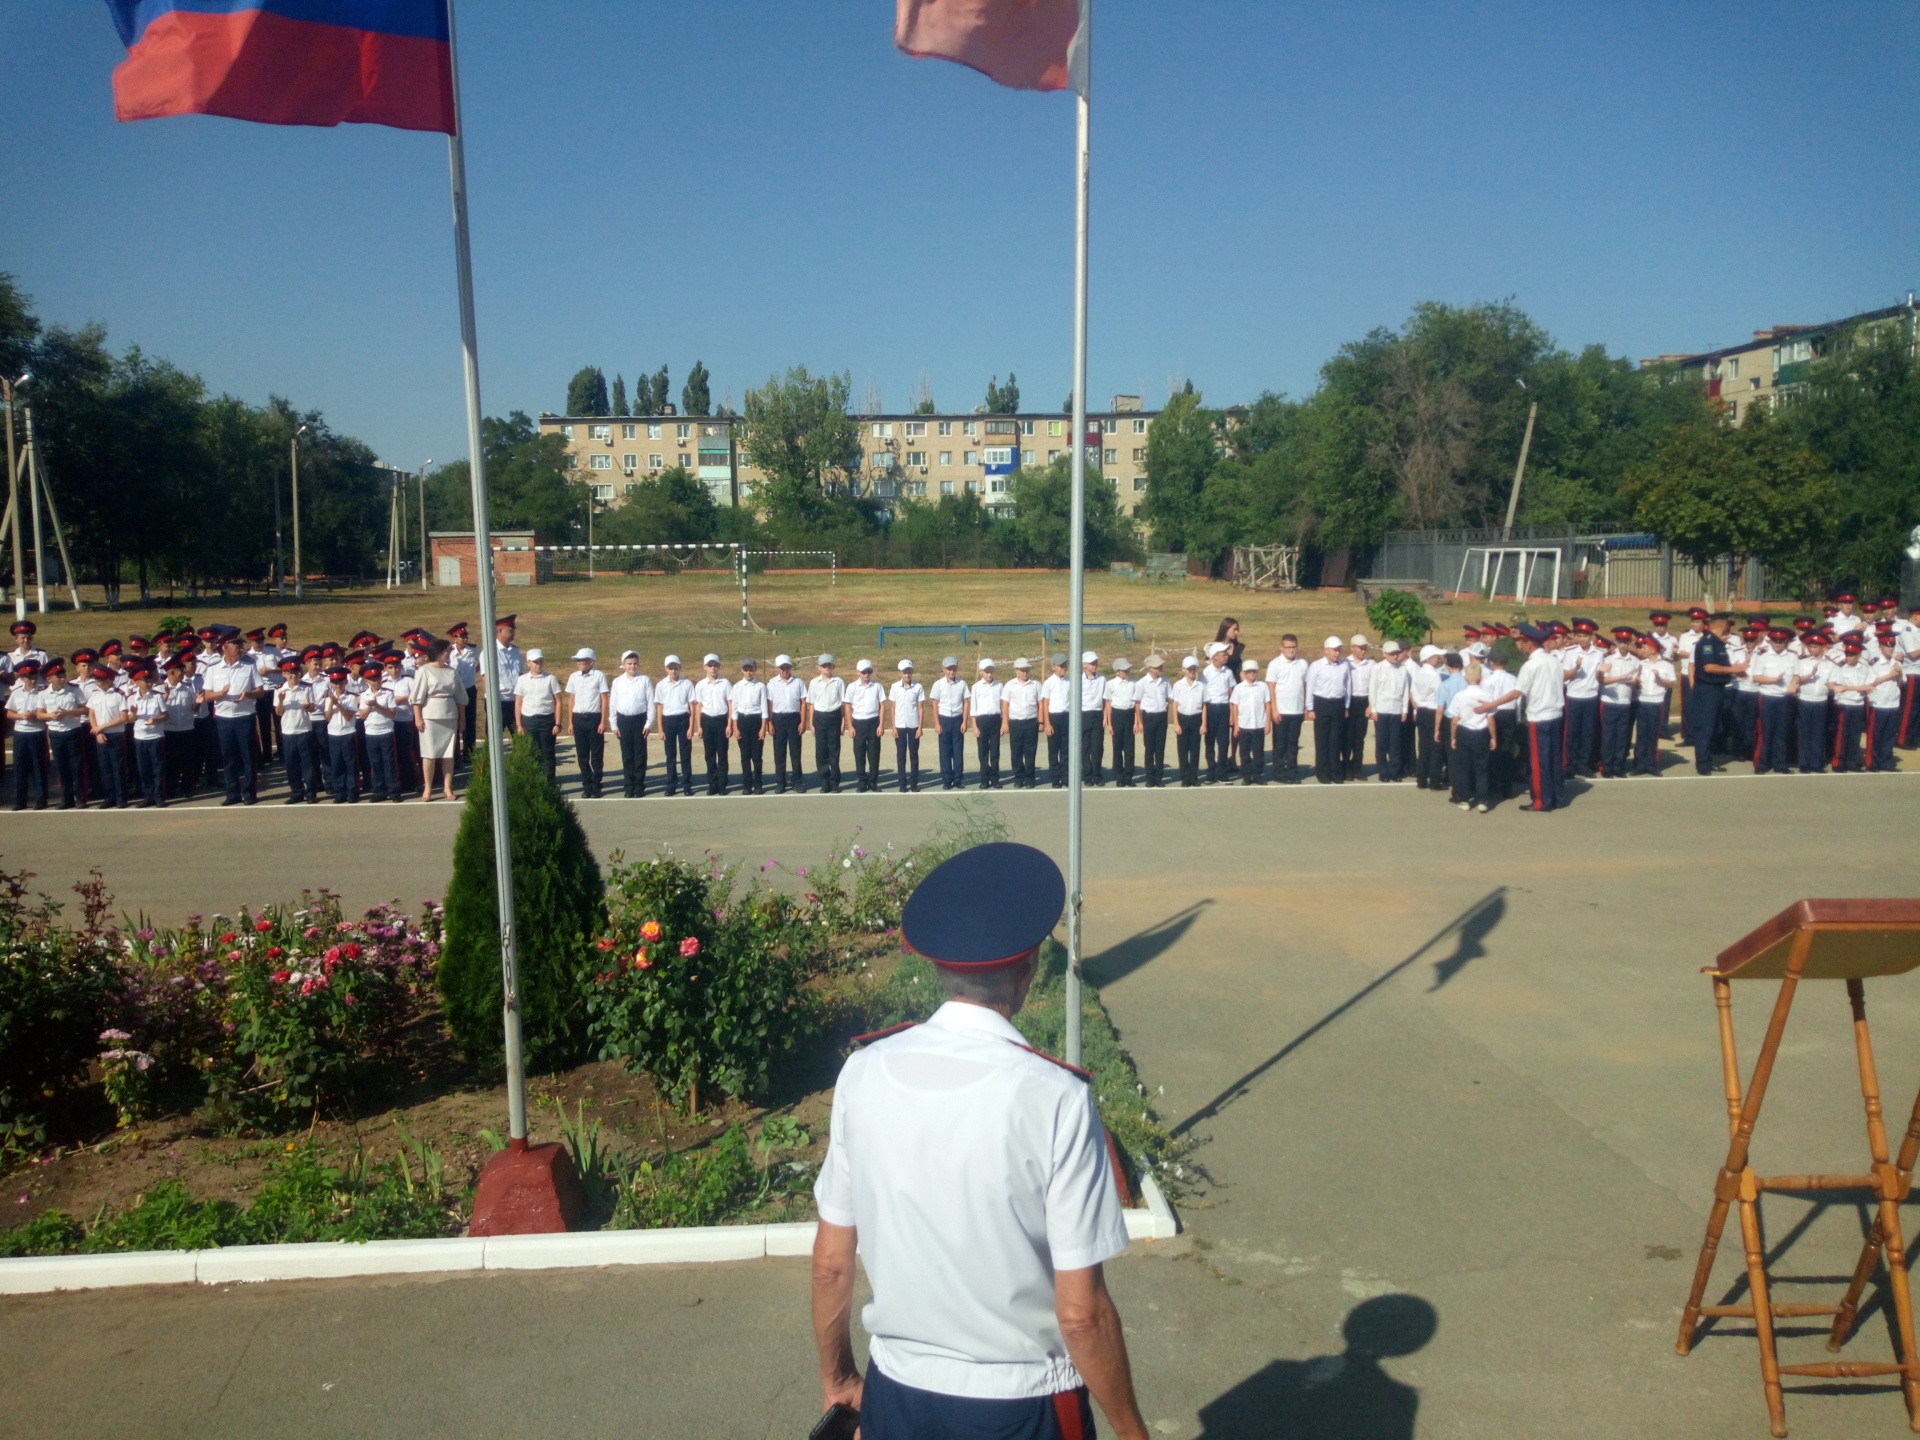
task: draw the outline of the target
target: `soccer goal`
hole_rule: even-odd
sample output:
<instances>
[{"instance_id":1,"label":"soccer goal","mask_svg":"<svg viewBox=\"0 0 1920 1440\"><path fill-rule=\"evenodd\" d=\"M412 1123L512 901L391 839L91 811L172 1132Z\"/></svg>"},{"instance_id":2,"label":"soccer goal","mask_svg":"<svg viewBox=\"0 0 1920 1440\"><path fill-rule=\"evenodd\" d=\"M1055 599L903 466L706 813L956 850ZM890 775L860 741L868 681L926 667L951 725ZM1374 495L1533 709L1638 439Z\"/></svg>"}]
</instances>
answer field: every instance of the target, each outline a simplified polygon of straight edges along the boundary
<instances>
[{"instance_id":1,"label":"soccer goal","mask_svg":"<svg viewBox=\"0 0 1920 1440\"><path fill-rule=\"evenodd\" d=\"M1493 547L1469 547L1465 552L1455 592L1464 594L1466 576L1477 558L1479 562L1477 591L1491 599L1510 592L1517 603L1523 603L1534 594L1536 585L1550 561L1551 565L1550 601L1558 605L1561 591L1563 558L1560 547ZM1503 582L1509 572L1512 576L1511 588Z\"/></svg>"}]
</instances>

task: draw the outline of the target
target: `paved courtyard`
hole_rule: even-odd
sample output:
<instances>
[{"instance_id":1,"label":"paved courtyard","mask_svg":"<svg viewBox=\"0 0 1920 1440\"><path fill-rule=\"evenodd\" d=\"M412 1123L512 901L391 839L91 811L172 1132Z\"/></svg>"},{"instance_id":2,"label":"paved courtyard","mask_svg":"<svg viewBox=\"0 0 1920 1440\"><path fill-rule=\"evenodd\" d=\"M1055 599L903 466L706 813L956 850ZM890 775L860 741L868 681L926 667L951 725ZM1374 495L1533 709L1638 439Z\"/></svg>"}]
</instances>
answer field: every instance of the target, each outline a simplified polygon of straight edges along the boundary
<instances>
[{"instance_id":1,"label":"paved courtyard","mask_svg":"<svg viewBox=\"0 0 1920 1440\"><path fill-rule=\"evenodd\" d=\"M1087 964L1166 1116L1194 1137L1208 1182L1182 1210L1184 1237L1133 1251L1113 1266L1147 1415L1174 1437L1734 1437L1766 1434L1753 1341L1723 1329L1679 1360L1672 1339L1726 1136L1710 988L1698 972L1722 946L1801 895L1911 895L1920 784L1907 777L1688 777L1589 786L1565 814L1465 816L1408 785L1088 795ZM0 1434L28 1436L804 1435L817 1402L801 1261L728 1266L121 1292L0 1300ZM125 906L165 918L329 884L354 903L437 894L446 879L454 807L265 807L14 817L0 858L61 887L98 864ZM802 863L860 824L864 843L912 843L946 815L939 795L585 803L580 810L599 851L661 845ZM1843 993L1816 984L1797 1006L1755 1150L1762 1171L1862 1169L1864 1141ZM1789 1298L1817 1300L1851 1267L1865 1220L1856 1205L1770 1198L1766 1218L1780 1273L1824 1277ZM1920 1075L1920 977L1869 987L1888 1110L1898 1126ZM1896 1392L1789 1394L1794 1436L1855 1437L1907 1433ZM998 797L1019 838L1061 851L1063 805L1049 792ZM1771 987L1736 994L1744 1062L1752 1057ZM1886 1358L1888 1322L1876 1304L1848 1358ZM1792 1338L1791 1359L1826 1359L1819 1338ZM1734 1284L1728 1247L1714 1289Z\"/></svg>"}]
</instances>

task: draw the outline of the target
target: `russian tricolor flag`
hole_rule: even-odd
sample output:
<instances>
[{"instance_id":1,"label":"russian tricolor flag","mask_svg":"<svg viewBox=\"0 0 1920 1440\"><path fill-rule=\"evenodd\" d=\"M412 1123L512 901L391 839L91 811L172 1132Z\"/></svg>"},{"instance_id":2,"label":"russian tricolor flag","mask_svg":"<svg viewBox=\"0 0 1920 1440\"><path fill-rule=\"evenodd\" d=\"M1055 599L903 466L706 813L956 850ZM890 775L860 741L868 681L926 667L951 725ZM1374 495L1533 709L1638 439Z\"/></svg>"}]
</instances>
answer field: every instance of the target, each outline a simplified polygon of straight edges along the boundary
<instances>
[{"instance_id":1,"label":"russian tricolor flag","mask_svg":"<svg viewBox=\"0 0 1920 1440\"><path fill-rule=\"evenodd\" d=\"M274 124L326 126L361 122L452 134L455 126L447 0L106 0L129 54L113 75L116 115L122 122L195 112Z\"/></svg>"}]
</instances>

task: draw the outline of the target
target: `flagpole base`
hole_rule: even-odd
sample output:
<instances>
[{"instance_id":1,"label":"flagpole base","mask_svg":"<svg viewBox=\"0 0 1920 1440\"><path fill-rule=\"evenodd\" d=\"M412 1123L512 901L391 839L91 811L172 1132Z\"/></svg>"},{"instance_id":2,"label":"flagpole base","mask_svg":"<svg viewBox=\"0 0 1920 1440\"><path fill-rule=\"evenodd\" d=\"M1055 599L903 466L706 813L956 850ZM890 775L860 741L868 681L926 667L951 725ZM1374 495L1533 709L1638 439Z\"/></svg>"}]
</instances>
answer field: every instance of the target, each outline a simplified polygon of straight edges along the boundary
<instances>
[{"instance_id":1,"label":"flagpole base","mask_svg":"<svg viewBox=\"0 0 1920 1440\"><path fill-rule=\"evenodd\" d=\"M585 1196L567 1147L558 1143L529 1144L525 1139L516 1139L490 1159L479 1176L468 1232L472 1237L563 1232L579 1228L585 1217Z\"/></svg>"}]
</instances>

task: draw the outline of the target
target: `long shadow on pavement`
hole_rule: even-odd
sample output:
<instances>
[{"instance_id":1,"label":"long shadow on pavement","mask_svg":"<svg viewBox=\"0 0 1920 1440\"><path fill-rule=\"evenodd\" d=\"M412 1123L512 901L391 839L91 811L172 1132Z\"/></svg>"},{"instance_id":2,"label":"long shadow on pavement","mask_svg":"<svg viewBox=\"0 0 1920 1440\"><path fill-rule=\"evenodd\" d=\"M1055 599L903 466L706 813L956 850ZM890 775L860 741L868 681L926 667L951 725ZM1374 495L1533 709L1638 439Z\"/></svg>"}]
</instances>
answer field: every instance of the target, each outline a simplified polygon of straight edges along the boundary
<instances>
[{"instance_id":1,"label":"long shadow on pavement","mask_svg":"<svg viewBox=\"0 0 1920 1440\"><path fill-rule=\"evenodd\" d=\"M1425 1346L1437 1330L1438 1314L1427 1300L1407 1293L1370 1298L1350 1311L1343 1325L1346 1352L1302 1361L1275 1360L1201 1409L1202 1440L1413 1440L1419 1402L1419 1391L1390 1377L1379 1364L1382 1358L1409 1355Z\"/></svg>"},{"instance_id":2,"label":"long shadow on pavement","mask_svg":"<svg viewBox=\"0 0 1920 1440\"><path fill-rule=\"evenodd\" d=\"M1174 1137L1185 1134L1201 1121L1215 1116L1250 1089L1251 1084L1452 935L1457 940L1453 952L1435 963L1435 978L1429 994L1451 980L1473 959L1485 953L1482 942L1504 915L1506 886L1493 889L1400 962L1372 980L1242 1076L1173 1128Z\"/></svg>"},{"instance_id":3,"label":"long shadow on pavement","mask_svg":"<svg viewBox=\"0 0 1920 1440\"><path fill-rule=\"evenodd\" d=\"M1082 967L1083 977L1096 988L1103 987L1126 977L1149 964L1180 941L1205 909L1216 902L1206 898L1084 961Z\"/></svg>"}]
</instances>

